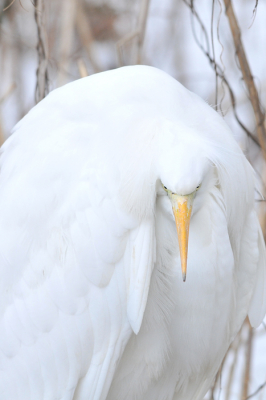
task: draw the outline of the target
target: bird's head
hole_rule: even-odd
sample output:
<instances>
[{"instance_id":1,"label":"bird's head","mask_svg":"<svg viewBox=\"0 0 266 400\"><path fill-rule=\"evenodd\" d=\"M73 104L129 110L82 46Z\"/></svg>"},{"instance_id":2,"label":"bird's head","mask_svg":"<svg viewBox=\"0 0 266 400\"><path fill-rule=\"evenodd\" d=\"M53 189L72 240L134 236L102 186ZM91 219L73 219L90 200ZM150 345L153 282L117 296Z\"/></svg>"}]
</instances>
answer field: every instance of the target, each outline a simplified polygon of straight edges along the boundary
<instances>
[{"instance_id":1,"label":"bird's head","mask_svg":"<svg viewBox=\"0 0 266 400\"><path fill-rule=\"evenodd\" d=\"M166 208L170 209L175 220L178 238L181 263L183 281L186 280L188 250L189 228L192 212L198 209L202 204L203 200L202 198L207 191L214 177L214 173L212 165L205 155L203 142L197 144L197 138L193 133L189 135L186 127L186 135L182 135L181 129L178 137L169 129L159 141L160 153L158 160L159 181L157 184L157 194L166 196L165 202ZM194 208L194 200L196 204Z\"/></svg>"},{"instance_id":2,"label":"bird's head","mask_svg":"<svg viewBox=\"0 0 266 400\"><path fill-rule=\"evenodd\" d=\"M183 281L186 280L190 220L193 214L199 210L203 205L211 187L216 184L217 177L213 162L207 156L209 146L197 132L187 126L183 127L180 122L156 121L156 124L147 125L139 131L143 133L142 140L130 143L130 153L127 152L127 158L123 163L122 180L120 196L127 208L128 213L138 217L139 221L156 216L155 206L158 196L162 201L162 205L166 215L175 221L177 232L182 270Z\"/></svg>"}]
</instances>

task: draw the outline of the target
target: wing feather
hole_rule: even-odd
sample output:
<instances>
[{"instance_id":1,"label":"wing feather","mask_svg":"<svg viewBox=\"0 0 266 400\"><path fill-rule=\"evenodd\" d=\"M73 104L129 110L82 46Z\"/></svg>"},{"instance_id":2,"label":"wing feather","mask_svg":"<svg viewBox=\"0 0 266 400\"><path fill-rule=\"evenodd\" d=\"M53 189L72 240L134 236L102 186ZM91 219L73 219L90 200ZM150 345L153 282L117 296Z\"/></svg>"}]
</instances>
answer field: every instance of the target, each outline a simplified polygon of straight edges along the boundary
<instances>
[{"instance_id":1,"label":"wing feather","mask_svg":"<svg viewBox=\"0 0 266 400\"><path fill-rule=\"evenodd\" d=\"M261 323L265 315L266 311L266 255L264 239L262 233L259 223L257 221L258 237L257 243L259 253L259 257L257 269L254 289L249 308L248 316L251 324L254 328L258 327Z\"/></svg>"},{"instance_id":2,"label":"wing feather","mask_svg":"<svg viewBox=\"0 0 266 400\"><path fill-rule=\"evenodd\" d=\"M266 270L265 247L260 226L254 208L246 216L245 223L243 227L242 237L240 239L241 246L239 260L235 270L235 312L233 318L232 340L240 328L244 320L248 314L252 327L257 327L261 322L266 310L266 301L265 297L266 285Z\"/></svg>"},{"instance_id":3,"label":"wing feather","mask_svg":"<svg viewBox=\"0 0 266 400\"><path fill-rule=\"evenodd\" d=\"M137 230L136 235L133 239L129 240L129 246L127 255L128 259L126 262L127 268L129 271L129 285L128 294L127 313L130 324L135 334L138 333L142 322L144 311L146 306L151 276L155 260L154 251L155 236L154 229L154 225L151 220L143 223Z\"/></svg>"},{"instance_id":4,"label":"wing feather","mask_svg":"<svg viewBox=\"0 0 266 400\"><path fill-rule=\"evenodd\" d=\"M126 344L133 332L138 333L146 306L151 274L155 259L154 221L148 218L141 224L119 208L117 199L106 188L101 192L102 183L98 185L95 171L91 175L76 169L70 173L67 165L65 173L61 164L69 160L60 159L46 173L43 186L39 184L41 171L29 174L29 165L13 170L8 164L13 164L17 152L12 149L4 151L5 165L0 177L1 196L0 235L5 239L0 241L0 283L1 287L0 314L0 393L13 400L38 400L73 399L103 400L106 396L118 363ZM80 169L87 168L87 154L80 164ZM41 165L46 154L40 146L43 154L39 154ZM36 201L27 197L30 192Z\"/></svg>"}]
</instances>

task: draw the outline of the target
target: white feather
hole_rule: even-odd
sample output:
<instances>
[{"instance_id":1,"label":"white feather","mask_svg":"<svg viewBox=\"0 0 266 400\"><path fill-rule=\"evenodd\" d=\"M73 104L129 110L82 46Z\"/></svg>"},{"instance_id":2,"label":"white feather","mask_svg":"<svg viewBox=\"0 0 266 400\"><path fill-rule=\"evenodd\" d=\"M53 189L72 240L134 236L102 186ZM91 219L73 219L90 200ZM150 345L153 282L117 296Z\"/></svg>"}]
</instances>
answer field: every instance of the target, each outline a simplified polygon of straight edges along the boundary
<instances>
[{"instance_id":1,"label":"white feather","mask_svg":"<svg viewBox=\"0 0 266 400\"><path fill-rule=\"evenodd\" d=\"M1 399L24 400L166 400L201 400L208 389L230 344L248 313L252 324L257 327L264 315L266 307L265 248L254 210L254 179L252 170L222 118L199 98L166 74L152 67L134 66L107 72L77 81L54 91L19 122L11 136L2 147L0 183L0 395ZM194 202L190 228L187 283L182 282L177 236L170 201L162 188L162 183L173 192L183 194L191 193L201 183Z\"/></svg>"}]
</instances>

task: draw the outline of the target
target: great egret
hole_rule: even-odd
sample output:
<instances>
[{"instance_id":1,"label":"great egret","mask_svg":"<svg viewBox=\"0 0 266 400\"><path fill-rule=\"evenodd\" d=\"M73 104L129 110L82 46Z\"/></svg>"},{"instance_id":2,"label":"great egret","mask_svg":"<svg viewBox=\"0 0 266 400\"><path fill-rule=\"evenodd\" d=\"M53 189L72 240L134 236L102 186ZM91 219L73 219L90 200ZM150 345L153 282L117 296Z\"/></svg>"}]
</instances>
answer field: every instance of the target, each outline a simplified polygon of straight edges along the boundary
<instances>
[{"instance_id":1,"label":"great egret","mask_svg":"<svg viewBox=\"0 0 266 400\"><path fill-rule=\"evenodd\" d=\"M2 147L0 186L0 286L1 290L0 361L0 400L173 400L200 400L207 391L231 342L248 313L252 326L259 326L266 309L265 247L254 209L254 180L252 168L242 153L224 120L202 100L165 73L152 67L134 66L101 73L69 84L54 91L17 124L12 135ZM191 213L188 254L187 253L188 230Z\"/></svg>"}]
</instances>

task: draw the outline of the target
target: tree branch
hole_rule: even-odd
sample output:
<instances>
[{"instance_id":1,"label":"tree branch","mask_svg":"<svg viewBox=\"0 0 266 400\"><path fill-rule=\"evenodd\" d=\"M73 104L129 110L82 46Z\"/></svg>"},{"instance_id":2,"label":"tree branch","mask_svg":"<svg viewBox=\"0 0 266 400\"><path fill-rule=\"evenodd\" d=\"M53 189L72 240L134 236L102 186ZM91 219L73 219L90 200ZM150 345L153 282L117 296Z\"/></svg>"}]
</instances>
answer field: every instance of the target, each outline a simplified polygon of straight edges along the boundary
<instances>
[{"instance_id":1,"label":"tree branch","mask_svg":"<svg viewBox=\"0 0 266 400\"><path fill-rule=\"evenodd\" d=\"M250 101L254 112L256 123L256 128L260 145L262 149L263 155L266 161L266 133L264 125L264 121L265 115L261 108L258 92L255 86L254 80L252 75L250 69L242 42L241 37L241 33L232 5L231 0L224 0L225 8L233 38L237 56L239 61L242 74L249 93Z\"/></svg>"},{"instance_id":2,"label":"tree branch","mask_svg":"<svg viewBox=\"0 0 266 400\"><path fill-rule=\"evenodd\" d=\"M36 73L37 79L36 86L35 99L37 103L43 99L47 95L49 91L48 84L48 55L47 46L46 35L43 22L44 6L43 0L34 0L35 12L35 19L37 27L38 37L38 42L36 47L38 54L38 67Z\"/></svg>"},{"instance_id":3,"label":"tree branch","mask_svg":"<svg viewBox=\"0 0 266 400\"><path fill-rule=\"evenodd\" d=\"M248 397L249 386L250 378L251 363L252 355L253 332L253 330L247 318L245 323L248 329L248 337L246 345L246 360L244 370L242 393L241 398L244 400Z\"/></svg>"},{"instance_id":4,"label":"tree branch","mask_svg":"<svg viewBox=\"0 0 266 400\"><path fill-rule=\"evenodd\" d=\"M197 37L193 24L193 19L192 22L192 30L194 38L197 44L209 61L211 66L215 71L217 75L222 81L228 89L233 110L234 115L238 123L245 132L253 141L255 143L261 148L260 143L257 138L253 135L241 121L237 113L236 106L236 101L234 93L227 79L223 70L211 56L210 52L210 48L208 36L207 31L196 10L194 6L194 0L183 0L184 3L191 9L191 13L195 18L199 25L206 43L206 48L203 46Z\"/></svg>"},{"instance_id":5,"label":"tree branch","mask_svg":"<svg viewBox=\"0 0 266 400\"><path fill-rule=\"evenodd\" d=\"M132 32L131 32L117 42L116 45L118 57L119 65L122 66L124 65L122 48L124 44L130 41L135 38L137 38L137 47L136 64L141 64L141 56L145 33L147 20L148 16L150 0L142 0L140 8L140 11L138 19L137 28Z\"/></svg>"},{"instance_id":6,"label":"tree branch","mask_svg":"<svg viewBox=\"0 0 266 400\"><path fill-rule=\"evenodd\" d=\"M248 396L245 400L248 400L252 398L258 394L266 385L266 382L265 382L257 388L255 392Z\"/></svg>"}]
</instances>

